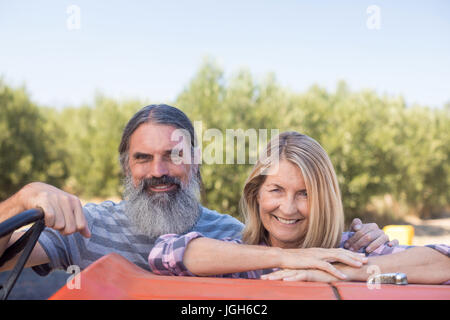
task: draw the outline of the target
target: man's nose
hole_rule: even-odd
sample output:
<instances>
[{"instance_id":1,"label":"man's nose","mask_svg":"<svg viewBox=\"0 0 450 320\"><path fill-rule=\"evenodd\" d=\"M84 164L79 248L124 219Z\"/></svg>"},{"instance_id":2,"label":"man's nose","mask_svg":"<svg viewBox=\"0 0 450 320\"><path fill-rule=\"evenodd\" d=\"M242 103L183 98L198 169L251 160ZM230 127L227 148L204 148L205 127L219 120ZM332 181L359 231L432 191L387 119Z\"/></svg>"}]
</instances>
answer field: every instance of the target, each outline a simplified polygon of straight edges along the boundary
<instances>
[{"instance_id":1,"label":"man's nose","mask_svg":"<svg viewBox=\"0 0 450 320\"><path fill-rule=\"evenodd\" d=\"M169 173L168 164L164 161L161 159L154 159L154 160L151 165L151 171L150 173L152 177L161 177L165 175L169 175Z\"/></svg>"}]
</instances>

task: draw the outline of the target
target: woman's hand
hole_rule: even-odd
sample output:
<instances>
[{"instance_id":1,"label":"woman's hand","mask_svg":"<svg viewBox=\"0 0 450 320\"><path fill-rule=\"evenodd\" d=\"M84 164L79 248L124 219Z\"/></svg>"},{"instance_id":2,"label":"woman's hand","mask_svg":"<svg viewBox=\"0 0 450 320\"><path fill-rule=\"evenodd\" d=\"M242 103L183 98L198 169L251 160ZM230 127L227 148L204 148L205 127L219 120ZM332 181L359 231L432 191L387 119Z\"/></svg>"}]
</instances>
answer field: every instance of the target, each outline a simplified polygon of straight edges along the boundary
<instances>
[{"instance_id":1,"label":"woman's hand","mask_svg":"<svg viewBox=\"0 0 450 320\"><path fill-rule=\"evenodd\" d=\"M295 281L320 282L332 282L339 281L340 279L331 275L330 273L325 272L321 270L300 270L284 269L261 276L261 279L266 280L272 280Z\"/></svg>"},{"instance_id":2,"label":"woman's hand","mask_svg":"<svg viewBox=\"0 0 450 320\"><path fill-rule=\"evenodd\" d=\"M280 268L285 269L316 269L324 271L332 276L336 277L343 280L347 277L330 263L334 262L340 262L349 266L358 268L368 261L368 258L363 255L365 254L352 252L344 249L337 249L333 248L329 249L319 248L308 248L304 249L283 249Z\"/></svg>"}]
</instances>

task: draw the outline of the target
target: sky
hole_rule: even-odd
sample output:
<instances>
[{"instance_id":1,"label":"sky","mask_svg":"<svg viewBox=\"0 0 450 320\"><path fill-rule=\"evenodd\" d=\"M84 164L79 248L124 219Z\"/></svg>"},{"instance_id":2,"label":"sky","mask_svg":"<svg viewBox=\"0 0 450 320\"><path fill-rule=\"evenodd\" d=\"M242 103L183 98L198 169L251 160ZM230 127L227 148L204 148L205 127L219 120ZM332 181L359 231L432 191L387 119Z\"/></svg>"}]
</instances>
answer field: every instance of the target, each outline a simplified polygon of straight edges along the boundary
<instances>
[{"instance_id":1,"label":"sky","mask_svg":"<svg viewBox=\"0 0 450 320\"><path fill-rule=\"evenodd\" d=\"M162 1L63 0L45 1L0 0L0 75L7 84L14 86L25 85L33 100L39 104L60 107L91 102L97 91L115 98L136 98L169 103L186 87L206 56L215 59L228 77L245 67L259 80L268 73L274 73L282 86L298 92L304 92L315 83L334 91L338 80L345 80L353 91L368 88L393 96L402 95L408 104L417 104L439 107L450 101L450 1L327 1L251 0L203 1L199 0L179 1L166 0Z\"/></svg>"}]
</instances>

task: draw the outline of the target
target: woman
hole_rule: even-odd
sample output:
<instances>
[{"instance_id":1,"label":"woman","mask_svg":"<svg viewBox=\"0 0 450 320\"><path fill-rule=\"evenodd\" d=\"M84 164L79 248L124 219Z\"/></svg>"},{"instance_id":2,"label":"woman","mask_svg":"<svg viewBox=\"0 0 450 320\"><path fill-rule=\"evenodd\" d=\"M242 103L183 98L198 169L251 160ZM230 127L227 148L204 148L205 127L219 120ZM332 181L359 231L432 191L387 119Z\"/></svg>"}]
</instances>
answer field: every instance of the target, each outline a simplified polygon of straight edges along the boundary
<instances>
[{"instance_id":1,"label":"woman","mask_svg":"<svg viewBox=\"0 0 450 320\"><path fill-rule=\"evenodd\" d=\"M241 204L241 210L245 218L246 226L243 232L242 240L224 239L225 241L203 238L201 234L193 232L183 235L165 235L159 238L149 256L150 267L154 273L169 275L198 275L202 276L217 275L233 277L258 278L265 274L272 273L267 279L304 280L306 275L300 270L311 269L320 270L319 276L328 279L346 279L347 275L330 263L337 262L350 268L361 268L368 260L364 255L336 248L343 245L342 237L344 217L338 182L331 162L325 151L314 139L296 132L284 132L269 143L263 155L256 164L245 184Z\"/></svg>"}]
</instances>

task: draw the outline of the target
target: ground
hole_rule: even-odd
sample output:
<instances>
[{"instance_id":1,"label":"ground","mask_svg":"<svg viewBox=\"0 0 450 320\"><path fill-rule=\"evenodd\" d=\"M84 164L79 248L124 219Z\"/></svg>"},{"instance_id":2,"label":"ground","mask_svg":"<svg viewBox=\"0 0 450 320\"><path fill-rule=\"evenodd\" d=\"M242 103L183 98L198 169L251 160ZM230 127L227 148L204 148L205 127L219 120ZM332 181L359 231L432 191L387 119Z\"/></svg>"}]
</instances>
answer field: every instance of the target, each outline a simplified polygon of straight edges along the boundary
<instances>
[{"instance_id":1,"label":"ground","mask_svg":"<svg viewBox=\"0 0 450 320\"><path fill-rule=\"evenodd\" d=\"M61 287L66 284L67 278L71 275L62 271L56 271L45 277L41 277L37 275L30 269L25 269L19 278L9 297L12 300L35 299L46 299L49 297ZM415 233L413 240L413 245L440 244L450 244L450 214L442 216L440 219L433 219L423 220L412 217L405 218L406 223L413 225ZM9 273L9 272L0 273L0 283L4 283Z\"/></svg>"},{"instance_id":2,"label":"ground","mask_svg":"<svg viewBox=\"0 0 450 320\"><path fill-rule=\"evenodd\" d=\"M450 214L448 214L439 219L433 219L423 220L416 218L411 218L407 219L408 223L414 226L415 234L413 241L413 245L440 244L446 244L450 245Z\"/></svg>"}]
</instances>

